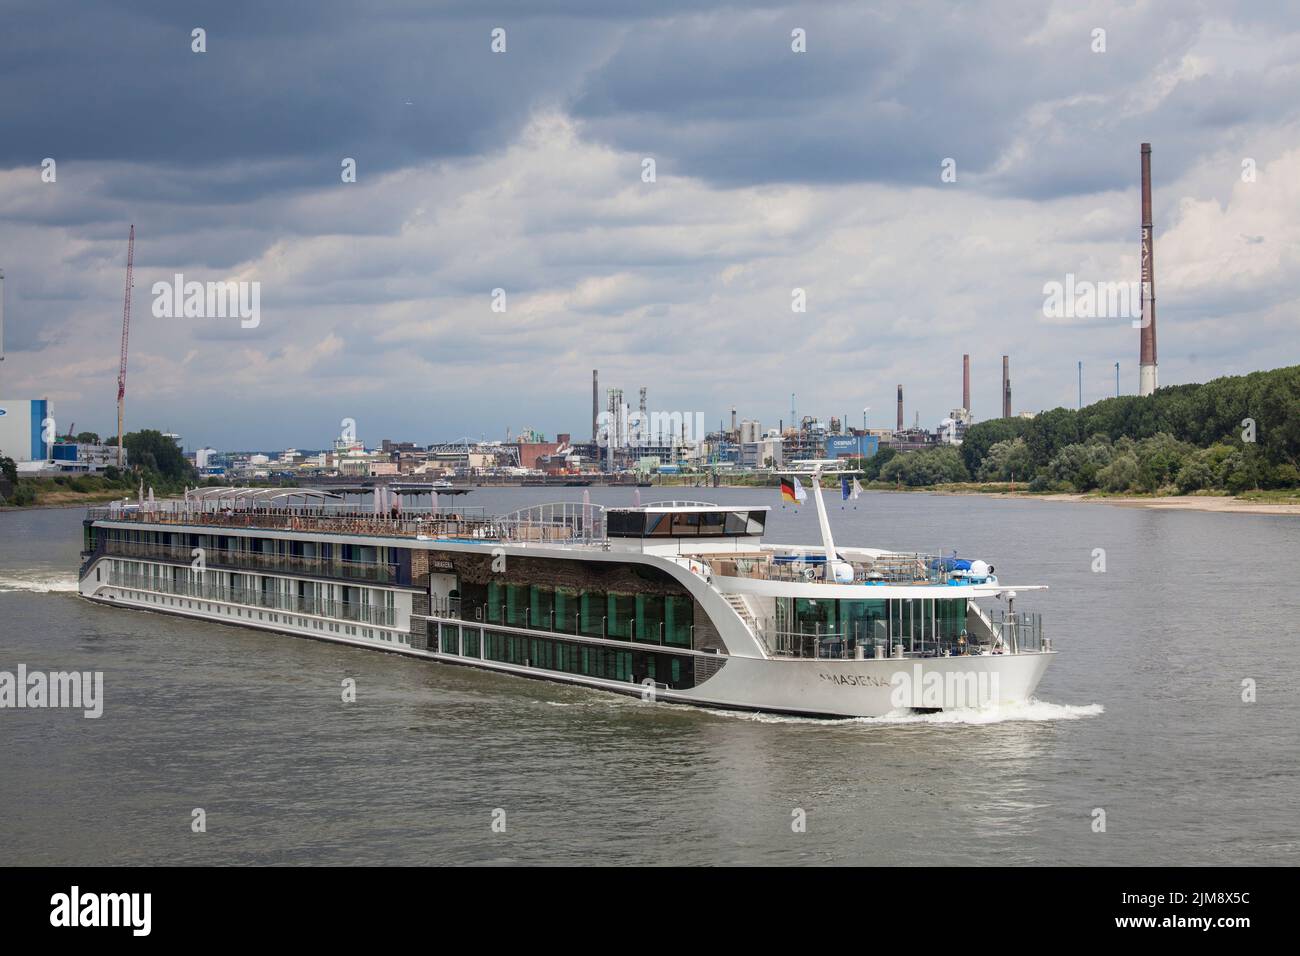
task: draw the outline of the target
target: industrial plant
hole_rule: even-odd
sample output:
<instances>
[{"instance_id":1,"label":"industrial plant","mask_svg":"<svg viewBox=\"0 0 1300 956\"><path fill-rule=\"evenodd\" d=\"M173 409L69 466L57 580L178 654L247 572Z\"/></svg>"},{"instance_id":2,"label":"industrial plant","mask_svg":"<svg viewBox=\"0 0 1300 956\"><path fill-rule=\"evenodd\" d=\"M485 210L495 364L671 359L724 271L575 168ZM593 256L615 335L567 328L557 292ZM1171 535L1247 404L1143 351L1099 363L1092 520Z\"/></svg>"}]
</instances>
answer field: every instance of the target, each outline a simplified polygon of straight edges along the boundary
<instances>
[{"instance_id":1,"label":"industrial plant","mask_svg":"<svg viewBox=\"0 0 1300 956\"><path fill-rule=\"evenodd\" d=\"M970 354L962 354L961 402L933 427L923 427L918 414L907 424L903 382L897 385L894 427L870 427L866 408L859 428L848 414L797 414L793 393L789 418L765 423L753 417L738 418L738 405L731 405L728 418L712 422L703 412L659 411L651 407L647 386L637 386L635 406L619 384L601 389L599 369L592 372L590 436L576 437L570 432L547 433L529 426L496 440L467 438L422 442L384 438L369 446L355 436L340 437L312 450L219 450L202 445L186 453L200 477L212 479L406 479L424 481L571 482L648 481L657 476L773 473L792 461L811 459L869 459L884 447L900 452L961 444L968 428L977 420L972 409ZM13 460L20 475L31 477L100 472L129 465L125 446L128 355L134 267L135 226L128 229L116 398L117 434L102 441L79 441L73 425L60 431L50 399L0 399L0 454ZM1139 341L1139 395L1149 395L1157 389L1156 332L1150 143L1141 143L1141 317ZM1002 354L1000 418L1013 417L1010 355ZM0 270L0 374L3 370L4 273ZM180 435L167 433L180 448ZM1082 404L1082 367L1080 362L1080 400Z\"/></svg>"}]
</instances>

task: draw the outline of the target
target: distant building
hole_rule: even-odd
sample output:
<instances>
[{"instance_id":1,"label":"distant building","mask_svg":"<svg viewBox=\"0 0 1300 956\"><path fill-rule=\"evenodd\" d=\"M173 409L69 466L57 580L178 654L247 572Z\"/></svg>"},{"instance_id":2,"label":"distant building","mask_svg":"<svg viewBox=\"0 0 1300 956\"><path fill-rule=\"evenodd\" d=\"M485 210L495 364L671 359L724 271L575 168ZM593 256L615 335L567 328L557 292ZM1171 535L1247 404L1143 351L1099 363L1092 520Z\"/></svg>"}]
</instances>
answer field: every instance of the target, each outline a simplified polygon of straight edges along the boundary
<instances>
[{"instance_id":1,"label":"distant building","mask_svg":"<svg viewBox=\"0 0 1300 956\"><path fill-rule=\"evenodd\" d=\"M783 453L783 443L779 436L769 436L755 441L741 442L739 463L743 468L758 469L773 467L780 467L784 464Z\"/></svg>"},{"instance_id":2,"label":"distant building","mask_svg":"<svg viewBox=\"0 0 1300 956\"><path fill-rule=\"evenodd\" d=\"M828 459L853 458L868 458L874 456L879 449L879 440L877 436L868 434L855 434L851 435L833 435L826 438L824 457Z\"/></svg>"},{"instance_id":3,"label":"distant building","mask_svg":"<svg viewBox=\"0 0 1300 956\"><path fill-rule=\"evenodd\" d=\"M44 424L50 413L50 402L45 399L36 400L0 399L0 455L11 458L18 464L49 461L51 452L43 438Z\"/></svg>"}]
</instances>

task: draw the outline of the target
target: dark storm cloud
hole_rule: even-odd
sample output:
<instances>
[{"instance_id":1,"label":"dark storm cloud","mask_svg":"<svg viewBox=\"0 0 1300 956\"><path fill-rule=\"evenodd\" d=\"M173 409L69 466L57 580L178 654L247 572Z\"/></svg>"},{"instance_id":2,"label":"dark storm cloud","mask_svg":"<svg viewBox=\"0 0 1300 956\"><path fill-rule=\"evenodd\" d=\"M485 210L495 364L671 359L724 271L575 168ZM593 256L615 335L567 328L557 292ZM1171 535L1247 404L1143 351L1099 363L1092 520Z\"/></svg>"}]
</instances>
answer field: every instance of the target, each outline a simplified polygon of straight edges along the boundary
<instances>
[{"instance_id":1,"label":"dark storm cloud","mask_svg":"<svg viewBox=\"0 0 1300 956\"><path fill-rule=\"evenodd\" d=\"M1214 81L1182 84L1168 102L1140 103L1155 90L1159 69L1173 67L1196 41L1210 12L1231 22L1233 5L1203 6L1165 2L1101 14L1045 35L1042 3L953 5L940 3L790 7L773 16L687 18L663 30L636 30L586 81L573 107L589 135L623 148L667 158L667 169L733 186L769 182L885 182L902 185L938 185L940 160L953 156L961 174L982 176L984 187L1006 194L1041 198L1125 188L1131 183L1134 148L1143 140L1163 143L1165 175L1178 177L1204 146L1205 127L1233 126L1268 108L1275 119L1300 115L1300 107L1285 92L1293 82L1284 69L1272 78L1249 74L1267 65L1247 62L1228 87ZM792 53L789 32L796 26L807 32L808 53ZM1092 28L1107 29L1105 53L1093 52ZM1007 151L1023 139L1027 155L999 166ZM1262 27L1250 6L1241 5L1240 25ZM1027 126L1036 108L1044 112L1039 126Z\"/></svg>"},{"instance_id":2,"label":"dark storm cloud","mask_svg":"<svg viewBox=\"0 0 1300 956\"><path fill-rule=\"evenodd\" d=\"M1187 84L1151 111L1122 109L1124 98L1140 94L1157 65L1177 63L1211 12L1228 19L1233 8L1157 2L1094 19L1108 30L1106 54L1091 52L1089 19L1041 36L1046 21L1041 3L954 6L948 3L736 5L569 2L557 4L326 3L143 3L29 7L9 13L1 36L0 167L33 166L48 155L63 163L115 161L149 165L153 174L108 179L101 195L124 202L233 203L320 188L337 181L341 157L354 156L363 175L492 151L511 142L533 111L566 106L592 138L657 158L665 175L691 175L726 187L768 182L937 184L939 161L953 156L961 174L988 177L990 189L1038 198L1120 188L1130 180L1132 143L1146 139L1164 144L1166 174L1175 176L1194 158L1196 126L1231 127L1268 107L1295 116L1295 102L1279 103L1265 79L1243 74L1227 88ZM1024 128L1032 108L1069 98L1033 131ZM488 31L499 24L508 30L509 55L491 54ZM208 53L190 52L190 29L207 29ZM996 165L1021 136L1028 154L1022 160ZM791 52L790 31L807 30L808 54ZM1262 22L1254 11L1239 16L1246 26Z\"/></svg>"},{"instance_id":3,"label":"dark storm cloud","mask_svg":"<svg viewBox=\"0 0 1300 956\"><path fill-rule=\"evenodd\" d=\"M532 111L563 92L591 54L601 21L585 31L562 19L527 19L509 23L509 56L493 56L488 35L496 20L444 15L423 5L222 3L81 4L74 12L55 4L8 13L0 39L0 83L7 93L0 101L0 167L34 166L46 155L62 162L129 161L158 167L159 176L114 180L107 191L123 201L158 197L173 203L238 202L268 194L311 189L338 181L341 157L355 157L364 175L437 159L472 155L507 144ZM207 30L207 53L192 53L190 31L197 26Z\"/></svg>"}]
</instances>

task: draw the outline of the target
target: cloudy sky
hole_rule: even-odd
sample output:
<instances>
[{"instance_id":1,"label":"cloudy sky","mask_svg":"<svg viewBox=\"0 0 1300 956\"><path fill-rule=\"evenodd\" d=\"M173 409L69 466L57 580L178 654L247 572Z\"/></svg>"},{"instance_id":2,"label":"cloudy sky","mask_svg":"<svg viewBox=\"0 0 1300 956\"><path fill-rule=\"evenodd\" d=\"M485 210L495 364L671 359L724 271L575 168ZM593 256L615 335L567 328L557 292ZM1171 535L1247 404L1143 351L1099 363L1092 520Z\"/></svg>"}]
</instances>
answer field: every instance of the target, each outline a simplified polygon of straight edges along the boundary
<instances>
[{"instance_id":1,"label":"cloudy sky","mask_svg":"<svg viewBox=\"0 0 1300 956\"><path fill-rule=\"evenodd\" d=\"M792 391L798 413L892 424L895 384L904 383L908 416L932 425L960 401L961 353L971 353L975 418L998 414L1001 354L1010 354L1016 411L1075 404L1080 359L1087 402L1113 394L1117 360L1124 392L1136 392L1138 337L1128 318L1045 318L1045 282L1129 282L1138 279L1139 143L1153 143L1160 383L1176 384L1300 362L1300 9L1288 2L704 3L603 0L420 2L4 3L0 15L0 267L5 271L5 350L0 395L52 398L60 427L113 431L127 229L137 227L127 426L178 430L189 448L324 447L352 417L363 441L498 438L526 427L589 436L591 369L632 397L645 384L653 409L789 422ZM259 282L260 320L155 316L153 284L184 280ZM804 289L807 312L792 312L792 290ZM195 27L206 30L206 52L193 52ZM356 182L342 181L346 158L356 160ZM493 311L493 289L505 289L505 312Z\"/></svg>"}]
</instances>

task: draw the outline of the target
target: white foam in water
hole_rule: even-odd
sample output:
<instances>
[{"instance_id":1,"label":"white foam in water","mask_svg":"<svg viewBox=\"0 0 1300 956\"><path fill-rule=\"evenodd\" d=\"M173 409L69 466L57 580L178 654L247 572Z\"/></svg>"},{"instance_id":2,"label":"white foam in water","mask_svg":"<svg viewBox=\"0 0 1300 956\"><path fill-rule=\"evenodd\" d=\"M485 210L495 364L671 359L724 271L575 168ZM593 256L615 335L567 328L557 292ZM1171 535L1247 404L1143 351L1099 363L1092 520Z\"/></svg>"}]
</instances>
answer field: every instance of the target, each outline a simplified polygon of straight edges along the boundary
<instances>
[{"instance_id":1,"label":"white foam in water","mask_svg":"<svg viewBox=\"0 0 1300 956\"><path fill-rule=\"evenodd\" d=\"M0 592L22 591L40 593L74 593L78 591L78 580L76 576L65 572L45 571L16 571L0 572Z\"/></svg>"},{"instance_id":2,"label":"white foam in water","mask_svg":"<svg viewBox=\"0 0 1300 956\"><path fill-rule=\"evenodd\" d=\"M876 717L829 719L726 710L709 710L717 715L768 723L858 724L869 726L945 724L983 725L1010 722L1038 722L1081 719L1100 715L1105 711L1102 704L1072 705L1058 704L1032 699L1024 703L1006 704L983 708L962 709L923 714L902 712Z\"/></svg>"},{"instance_id":3,"label":"white foam in water","mask_svg":"<svg viewBox=\"0 0 1300 956\"><path fill-rule=\"evenodd\" d=\"M1079 719L1098 716L1105 711L1102 704L1073 705L1057 704L1035 699L1019 703L1010 703L983 708L962 709L926 714L901 713L888 715L878 718L860 718L866 723L919 724L991 724L1007 722L1036 722Z\"/></svg>"}]
</instances>

